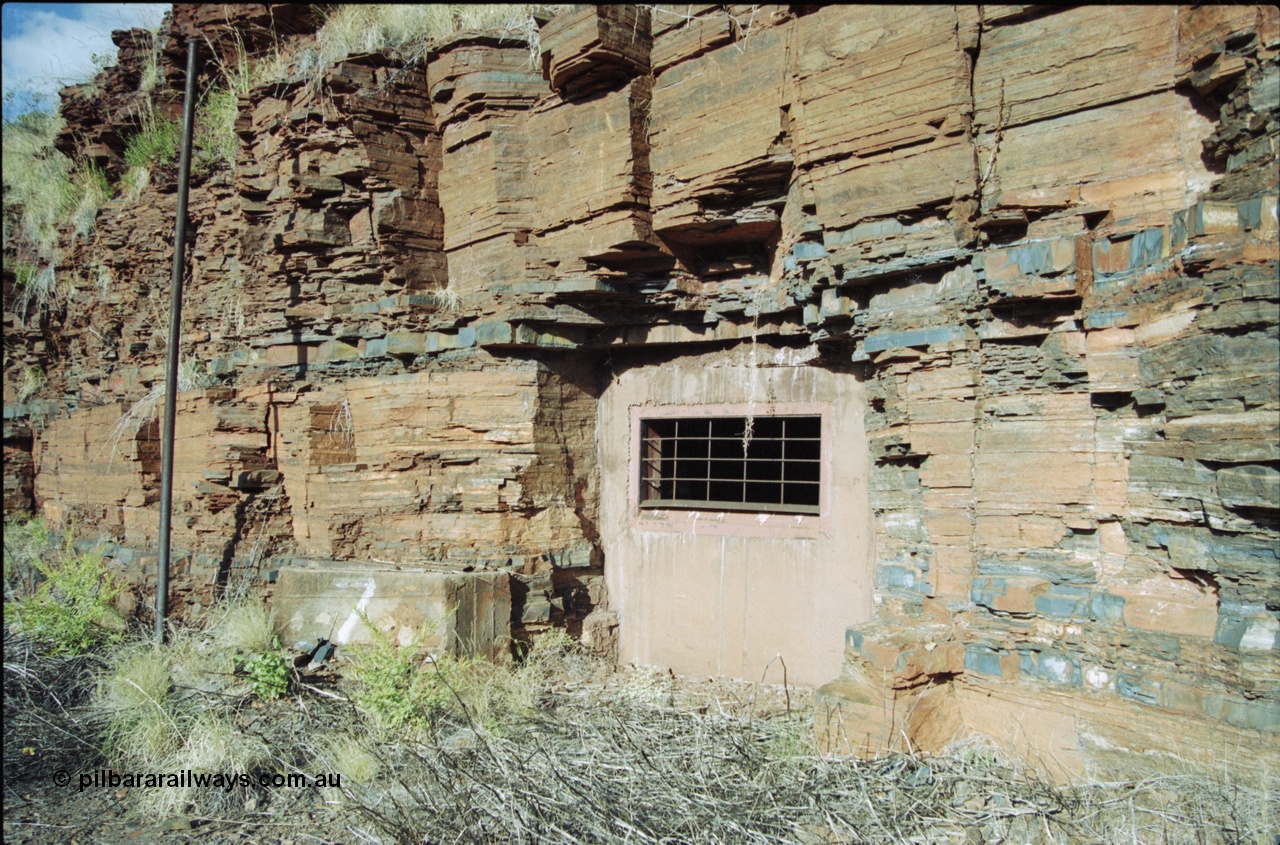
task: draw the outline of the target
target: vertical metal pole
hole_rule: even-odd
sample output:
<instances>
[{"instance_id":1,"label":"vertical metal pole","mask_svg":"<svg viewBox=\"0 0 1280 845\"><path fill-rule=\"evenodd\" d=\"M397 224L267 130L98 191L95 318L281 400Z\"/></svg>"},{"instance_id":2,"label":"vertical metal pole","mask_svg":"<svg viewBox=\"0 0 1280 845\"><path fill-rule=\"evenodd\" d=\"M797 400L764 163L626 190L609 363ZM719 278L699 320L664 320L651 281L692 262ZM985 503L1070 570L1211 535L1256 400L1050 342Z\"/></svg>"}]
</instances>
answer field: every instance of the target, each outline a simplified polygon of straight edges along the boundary
<instances>
[{"instance_id":1,"label":"vertical metal pole","mask_svg":"<svg viewBox=\"0 0 1280 845\"><path fill-rule=\"evenodd\" d=\"M155 636L158 644L165 641L168 606L172 493L176 401L181 333L182 282L183 277L189 183L196 91L198 44L194 36L188 39L188 52L178 186L173 265L172 263L170 321L167 356L165 403L162 434L162 451L159 540L155 625Z\"/></svg>"}]
</instances>

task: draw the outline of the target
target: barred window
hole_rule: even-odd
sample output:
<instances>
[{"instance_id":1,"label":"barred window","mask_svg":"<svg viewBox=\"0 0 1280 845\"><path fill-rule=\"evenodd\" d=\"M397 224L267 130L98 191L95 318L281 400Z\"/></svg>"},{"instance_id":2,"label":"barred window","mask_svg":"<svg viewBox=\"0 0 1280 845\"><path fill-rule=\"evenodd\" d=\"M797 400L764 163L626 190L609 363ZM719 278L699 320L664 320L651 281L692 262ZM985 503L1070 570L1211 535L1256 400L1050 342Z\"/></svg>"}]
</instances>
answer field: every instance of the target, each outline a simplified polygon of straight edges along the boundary
<instances>
[{"instance_id":1,"label":"barred window","mask_svg":"<svg viewBox=\"0 0 1280 845\"><path fill-rule=\"evenodd\" d=\"M750 419L740 416L661 418L641 419L640 502L641 508L679 508L810 514L819 514L822 416L800 416L757 416Z\"/></svg>"}]
</instances>

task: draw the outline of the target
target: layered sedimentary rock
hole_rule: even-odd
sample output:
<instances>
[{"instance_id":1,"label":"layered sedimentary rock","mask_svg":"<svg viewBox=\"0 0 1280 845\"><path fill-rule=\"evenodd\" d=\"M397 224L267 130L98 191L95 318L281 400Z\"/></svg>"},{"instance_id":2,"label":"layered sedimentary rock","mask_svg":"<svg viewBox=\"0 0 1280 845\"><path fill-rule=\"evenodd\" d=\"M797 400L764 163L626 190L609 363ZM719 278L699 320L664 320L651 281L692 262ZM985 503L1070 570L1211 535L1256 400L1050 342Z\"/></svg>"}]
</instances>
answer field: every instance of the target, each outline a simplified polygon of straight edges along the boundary
<instances>
[{"instance_id":1,"label":"layered sedimentary rock","mask_svg":"<svg viewBox=\"0 0 1280 845\"><path fill-rule=\"evenodd\" d=\"M183 397L176 542L206 569L185 590L270 556L268 568L322 561L510 574L512 631L560 623L627 660L657 660L677 670L779 680L787 665L819 689L819 733L831 747L871 753L905 744L934 751L964 730L982 731L1072 771L1099 761L1108 747L1273 760L1280 715L1280 382L1277 205L1280 21L1274 8L661 6L575 6L544 23L536 57L509 33L459 32L407 69L379 56L354 56L310 80L263 85L240 102L240 160L194 183L185 356L202 362L219 386ZM110 534L123 562L146 553L155 519L152 428L142 427L107 465L93 460L119 416L160 379L174 184L160 173L134 206L118 199L99 216L96 243L66 243L67 308L30 320L7 314L23 365L44 365L51 381L32 403L6 408L6 509L24 500L28 464L41 512ZM862 424L823 435L833 510L801 517L639 506L637 427L646 414L769 416L785 405L832 418L849 400ZM181 85L179 31L226 32L245 16L266 27L261 11L179 8L162 40L167 98ZM138 58L124 51L115 90ZM822 520L858 527L844 540Z\"/></svg>"}]
</instances>

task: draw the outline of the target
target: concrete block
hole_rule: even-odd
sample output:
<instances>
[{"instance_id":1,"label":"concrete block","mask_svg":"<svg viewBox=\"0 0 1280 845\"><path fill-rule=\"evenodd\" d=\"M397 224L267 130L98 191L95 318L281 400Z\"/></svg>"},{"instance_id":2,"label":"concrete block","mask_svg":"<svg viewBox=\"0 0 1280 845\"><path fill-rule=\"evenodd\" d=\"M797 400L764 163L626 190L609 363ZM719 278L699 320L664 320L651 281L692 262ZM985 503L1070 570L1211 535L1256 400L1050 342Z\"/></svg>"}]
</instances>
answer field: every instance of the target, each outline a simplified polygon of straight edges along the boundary
<instances>
[{"instance_id":1,"label":"concrete block","mask_svg":"<svg viewBox=\"0 0 1280 845\"><path fill-rule=\"evenodd\" d=\"M281 566L273 601L287 642L326 636L339 645L372 640L372 633L359 618L358 609L396 642L404 643L414 636L434 651L480 655L492 659L505 659L510 641L511 591L507 572L450 573L353 567Z\"/></svg>"}]
</instances>

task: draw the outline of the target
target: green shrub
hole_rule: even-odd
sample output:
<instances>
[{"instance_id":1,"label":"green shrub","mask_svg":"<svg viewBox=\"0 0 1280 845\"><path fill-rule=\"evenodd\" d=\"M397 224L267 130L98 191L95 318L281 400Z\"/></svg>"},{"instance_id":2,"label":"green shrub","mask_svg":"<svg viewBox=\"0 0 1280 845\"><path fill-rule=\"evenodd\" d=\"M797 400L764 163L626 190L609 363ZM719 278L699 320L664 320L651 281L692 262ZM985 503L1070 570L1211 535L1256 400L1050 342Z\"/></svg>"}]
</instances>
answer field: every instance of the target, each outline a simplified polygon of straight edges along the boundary
<instances>
[{"instance_id":1,"label":"green shrub","mask_svg":"<svg viewBox=\"0 0 1280 845\"><path fill-rule=\"evenodd\" d=\"M14 261L14 268L15 284L19 287L24 286L34 279L39 272L39 268L37 265L19 260Z\"/></svg>"},{"instance_id":2,"label":"green shrub","mask_svg":"<svg viewBox=\"0 0 1280 845\"><path fill-rule=\"evenodd\" d=\"M368 713L376 726L391 732L431 729L456 698L451 686L475 661L457 659L447 655L432 656L421 646L418 636L402 647L396 644L357 610L358 615L375 636L373 643L356 645L350 648L353 664L351 675L354 685L352 696L358 706Z\"/></svg>"},{"instance_id":3,"label":"green shrub","mask_svg":"<svg viewBox=\"0 0 1280 845\"><path fill-rule=\"evenodd\" d=\"M181 132L178 122L162 119L145 120L139 131L128 140L124 155L126 163L132 168L148 168L173 162L178 156Z\"/></svg>"},{"instance_id":4,"label":"green shrub","mask_svg":"<svg viewBox=\"0 0 1280 845\"><path fill-rule=\"evenodd\" d=\"M3 570L6 602L12 602L19 598L34 595L40 576L37 566L53 549L53 543L47 526L41 518L15 517L5 523L3 533Z\"/></svg>"},{"instance_id":5,"label":"green shrub","mask_svg":"<svg viewBox=\"0 0 1280 845\"><path fill-rule=\"evenodd\" d=\"M33 365L25 368L18 385L17 394L17 401L22 404L41 390L47 382L47 376L41 368Z\"/></svg>"},{"instance_id":6,"label":"green shrub","mask_svg":"<svg viewBox=\"0 0 1280 845\"><path fill-rule=\"evenodd\" d=\"M234 127L238 114L238 96L235 91L217 87L209 91L197 111L193 145L194 149L192 167L195 173L209 172L221 165L233 166L240 151L240 143Z\"/></svg>"},{"instance_id":7,"label":"green shrub","mask_svg":"<svg viewBox=\"0 0 1280 845\"><path fill-rule=\"evenodd\" d=\"M69 536L66 547L55 562L33 561L33 565L45 578L33 594L9 603L6 607L6 623L12 620L22 631L47 643L53 655L79 655L118 642L123 636L124 620L112 604L124 587L118 576L104 565L103 556L99 551L75 553Z\"/></svg>"},{"instance_id":8,"label":"green shrub","mask_svg":"<svg viewBox=\"0 0 1280 845\"><path fill-rule=\"evenodd\" d=\"M272 650L255 655L246 662L245 669L253 680L253 690L255 695L262 699L275 699L284 694L288 687L290 674L288 663L282 655Z\"/></svg>"},{"instance_id":9,"label":"green shrub","mask_svg":"<svg viewBox=\"0 0 1280 845\"><path fill-rule=\"evenodd\" d=\"M75 204L70 213L70 218L75 234L82 237L94 230L98 212L112 195L112 188L104 171L89 162L81 160L74 165L71 175Z\"/></svg>"}]
</instances>

